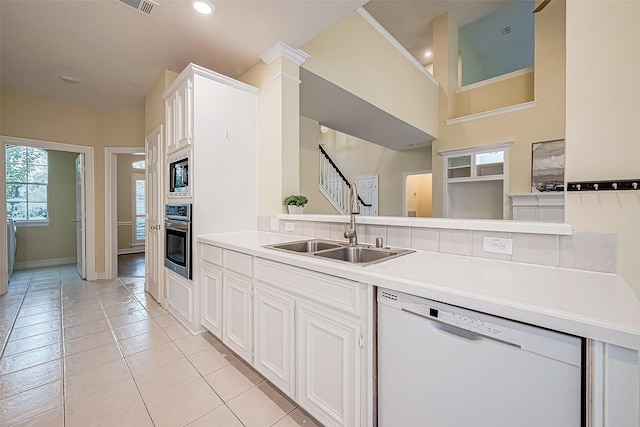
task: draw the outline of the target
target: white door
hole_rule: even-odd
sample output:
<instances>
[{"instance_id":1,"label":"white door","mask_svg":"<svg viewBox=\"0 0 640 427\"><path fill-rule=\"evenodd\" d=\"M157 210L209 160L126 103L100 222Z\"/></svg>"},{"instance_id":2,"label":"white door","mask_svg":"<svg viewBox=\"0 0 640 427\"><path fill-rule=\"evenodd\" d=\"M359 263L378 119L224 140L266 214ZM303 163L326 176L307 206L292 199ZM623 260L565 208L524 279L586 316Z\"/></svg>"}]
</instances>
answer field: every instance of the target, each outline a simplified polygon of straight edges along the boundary
<instances>
[{"instance_id":1,"label":"white door","mask_svg":"<svg viewBox=\"0 0 640 427\"><path fill-rule=\"evenodd\" d=\"M73 221L76 225L77 251L77 270L82 279L86 279L86 233L84 225L85 219L85 200L84 177L84 154L79 154L76 158L75 162L76 188L76 216Z\"/></svg>"},{"instance_id":2,"label":"white door","mask_svg":"<svg viewBox=\"0 0 640 427\"><path fill-rule=\"evenodd\" d=\"M357 190L360 197L368 206L361 205L361 210L360 215L373 216L378 216L378 176L366 176L357 178Z\"/></svg>"},{"instance_id":3,"label":"white door","mask_svg":"<svg viewBox=\"0 0 640 427\"><path fill-rule=\"evenodd\" d=\"M164 235L162 231L163 211L162 168L162 126L155 130L145 138L145 171L146 187L145 202L146 222L145 257L145 290L150 293L157 302L163 303L162 287L161 283L163 264Z\"/></svg>"}]
</instances>

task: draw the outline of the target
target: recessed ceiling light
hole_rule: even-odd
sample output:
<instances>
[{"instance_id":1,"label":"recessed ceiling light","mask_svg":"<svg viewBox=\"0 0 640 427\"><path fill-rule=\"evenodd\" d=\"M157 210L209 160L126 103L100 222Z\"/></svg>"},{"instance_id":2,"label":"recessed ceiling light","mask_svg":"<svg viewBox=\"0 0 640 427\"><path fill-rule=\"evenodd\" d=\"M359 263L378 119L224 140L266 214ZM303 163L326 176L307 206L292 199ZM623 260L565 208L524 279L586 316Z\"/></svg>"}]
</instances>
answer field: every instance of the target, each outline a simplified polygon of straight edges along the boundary
<instances>
[{"instance_id":1,"label":"recessed ceiling light","mask_svg":"<svg viewBox=\"0 0 640 427\"><path fill-rule=\"evenodd\" d=\"M424 55L426 58L430 58L432 56L432 52L431 50L427 50Z\"/></svg>"},{"instance_id":2,"label":"recessed ceiling light","mask_svg":"<svg viewBox=\"0 0 640 427\"><path fill-rule=\"evenodd\" d=\"M207 15L212 13L213 11L213 7L211 3L207 1L194 1L193 6L197 12Z\"/></svg>"},{"instance_id":3,"label":"recessed ceiling light","mask_svg":"<svg viewBox=\"0 0 640 427\"><path fill-rule=\"evenodd\" d=\"M80 80L71 76L67 75L58 75L58 78L63 81L63 82L72 84L76 84L80 83Z\"/></svg>"}]
</instances>

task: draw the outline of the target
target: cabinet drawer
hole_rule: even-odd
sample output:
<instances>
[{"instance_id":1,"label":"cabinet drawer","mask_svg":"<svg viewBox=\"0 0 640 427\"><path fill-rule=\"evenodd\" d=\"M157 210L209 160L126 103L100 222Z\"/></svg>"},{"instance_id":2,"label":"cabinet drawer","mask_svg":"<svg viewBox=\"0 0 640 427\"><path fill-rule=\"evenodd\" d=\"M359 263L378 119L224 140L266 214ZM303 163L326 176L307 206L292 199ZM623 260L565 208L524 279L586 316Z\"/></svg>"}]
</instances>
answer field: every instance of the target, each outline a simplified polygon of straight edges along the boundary
<instances>
[{"instance_id":1,"label":"cabinet drawer","mask_svg":"<svg viewBox=\"0 0 640 427\"><path fill-rule=\"evenodd\" d=\"M221 248L204 244L200 244L200 253L203 260L222 267L222 250Z\"/></svg>"},{"instance_id":2,"label":"cabinet drawer","mask_svg":"<svg viewBox=\"0 0 640 427\"><path fill-rule=\"evenodd\" d=\"M246 276L251 277L253 276L252 256L228 250L223 250L223 264L226 270L231 270Z\"/></svg>"},{"instance_id":3,"label":"cabinet drawer","mask_svg":"<svg viewBox=\"0 0 640 427\"><path fill-rule=\"evenodd\" d=\"M262 259L256 258L255 267L255 277L259 280L311 300L323 303L338 310L357 316L361 316L361 287L366 286L361 283L290 266L283 264Z\"/></svg>"}]
</instances>

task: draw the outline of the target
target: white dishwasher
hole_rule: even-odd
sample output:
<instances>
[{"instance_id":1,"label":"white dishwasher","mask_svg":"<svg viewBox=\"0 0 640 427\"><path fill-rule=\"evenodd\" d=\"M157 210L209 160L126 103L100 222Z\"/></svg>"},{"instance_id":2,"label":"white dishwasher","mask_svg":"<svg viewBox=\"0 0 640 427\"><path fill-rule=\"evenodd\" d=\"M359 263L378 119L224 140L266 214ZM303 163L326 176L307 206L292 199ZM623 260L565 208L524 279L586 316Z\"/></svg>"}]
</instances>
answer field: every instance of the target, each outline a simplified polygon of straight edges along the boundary
<instances>
[{"instance_id":1,"label":"white dishwasher","mask_svg":"<svg viewBox=\"0 0 640 427\"><path fill-rule=\"evenodd\" d=\"M382 288L378 288L378 427L577 427L586 425L583 349L585 339Z\"/></svg>"}]
</instances>

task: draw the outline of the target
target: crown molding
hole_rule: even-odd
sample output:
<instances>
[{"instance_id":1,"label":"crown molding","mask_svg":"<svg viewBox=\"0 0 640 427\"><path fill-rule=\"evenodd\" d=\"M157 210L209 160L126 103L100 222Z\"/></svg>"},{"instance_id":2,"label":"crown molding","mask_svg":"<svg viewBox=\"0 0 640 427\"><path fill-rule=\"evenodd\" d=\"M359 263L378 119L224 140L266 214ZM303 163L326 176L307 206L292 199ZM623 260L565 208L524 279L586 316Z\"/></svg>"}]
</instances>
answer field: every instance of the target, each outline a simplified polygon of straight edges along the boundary
<instances>
[{"instance_id":1,"label":"crown molding","mask_svg":"<svg viewBox=\"0 0 640 427\"><path fill-rule=\"evenodd\" d=\"M449 126L469 121L476 120L498 115L505 114L525 109L532 108L536 107L536 101L531 101L512 106L500 108L484 112L460 117L451 119L445 120L445 124Z\"/></svg>"},{"instance_id":2,"label":"crown molding","mask_svg":"<svg viewBox=\"0 0 640 427\"><path fill-rule=\"evenodd\" d=\"M280 41L260 56L260 58L264 63L268 65L278 58L282 57L298 65L302 65L306 60L310 58L310 55L300 49L296 49L281 41Z\"/></svg>"}]
</instances>

